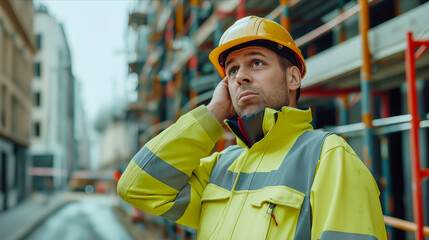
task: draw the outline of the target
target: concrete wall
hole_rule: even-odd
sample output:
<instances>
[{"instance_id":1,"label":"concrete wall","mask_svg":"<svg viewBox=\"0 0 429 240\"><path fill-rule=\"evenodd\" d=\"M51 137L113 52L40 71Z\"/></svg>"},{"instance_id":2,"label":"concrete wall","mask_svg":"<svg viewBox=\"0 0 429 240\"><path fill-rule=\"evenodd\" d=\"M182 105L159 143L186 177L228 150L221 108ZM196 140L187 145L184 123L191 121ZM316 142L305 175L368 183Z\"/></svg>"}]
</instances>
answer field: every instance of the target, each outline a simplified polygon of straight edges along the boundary
<instances>
[{"instance_id":1,"label":"concrete wall","mask_svg":"<svg viewBox=\"0 0 429 240\"><path fill-rule=\"evenodd\" d=\"M407 31L411 31L418 35L426 28L429 21L429 2L407 12L380 25L371 29L368 36L372 55L372 60L375 61L397 54L404 51L406 46L405 36ZM303 88L309 87L317 84L326 83L354 71L358 71L362 64L361 51L361 40L359 35L328 49L310 58L306 59L307 67L308 71L302 83ZM359 78L355 80L355 84L359 84ZM426 38L429 38L427 31Z\"/></svg>"}]
</instances>

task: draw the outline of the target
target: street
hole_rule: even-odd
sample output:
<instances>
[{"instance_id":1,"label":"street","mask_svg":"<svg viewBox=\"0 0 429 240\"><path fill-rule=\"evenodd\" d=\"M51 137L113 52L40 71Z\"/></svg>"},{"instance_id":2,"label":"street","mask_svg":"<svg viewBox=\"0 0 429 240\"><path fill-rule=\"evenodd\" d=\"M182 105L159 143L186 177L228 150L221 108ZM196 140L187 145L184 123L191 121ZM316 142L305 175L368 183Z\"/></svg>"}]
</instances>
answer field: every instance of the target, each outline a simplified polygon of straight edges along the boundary
<instances>
[{"instance_id":1,"label":"street","mask_svg":"<svg viewBox=\"0 0 429 240\"><path fill-rule=\"evenodd\" d=\"M114 199L107 196L91 196L68 204L55 213L51 216L39 226L25 239L32 240L61 239L67 240L68 239L122 239L124 240L133 238L129 235L118 220L112 209Z\"/></svg>"}]
</instances>

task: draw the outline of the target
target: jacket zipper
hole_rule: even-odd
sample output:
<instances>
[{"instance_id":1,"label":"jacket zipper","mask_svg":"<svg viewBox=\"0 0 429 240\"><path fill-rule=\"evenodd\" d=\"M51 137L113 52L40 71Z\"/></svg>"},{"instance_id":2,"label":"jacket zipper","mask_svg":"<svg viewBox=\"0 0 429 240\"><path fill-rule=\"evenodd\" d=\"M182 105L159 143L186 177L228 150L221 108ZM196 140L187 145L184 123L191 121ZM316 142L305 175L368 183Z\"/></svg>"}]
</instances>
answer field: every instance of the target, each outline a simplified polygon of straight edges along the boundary
<instances>
[{"instance_id":1,"label":"jacket zipper","mask_svg":"<svg viewBox=\"0 0 429 240\"><path fill-rule=\"evenodd\" d=\"M278 226L278 223L274 214L274 210L276 206L276 204L270 203L269 208L267 210L267 214L270 215L269 219L267 232L266 237L267 240L268 238L270 233L271 227L271 219L273 220L276 227Z\"/></svg>"}]
</instances>

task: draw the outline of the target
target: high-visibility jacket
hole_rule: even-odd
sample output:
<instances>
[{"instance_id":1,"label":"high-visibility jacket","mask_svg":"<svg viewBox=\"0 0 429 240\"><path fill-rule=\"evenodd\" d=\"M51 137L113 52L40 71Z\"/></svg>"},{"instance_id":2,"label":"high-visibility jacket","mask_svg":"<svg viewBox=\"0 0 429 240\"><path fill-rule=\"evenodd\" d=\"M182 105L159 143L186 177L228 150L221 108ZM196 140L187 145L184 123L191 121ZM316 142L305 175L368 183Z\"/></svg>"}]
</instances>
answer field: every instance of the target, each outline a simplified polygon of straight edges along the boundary
<instances>
[{"instance_id":1,"label":"high-visibility jacket","mask_svg":"<svg viewBox=\"0 0 429 240\"><path fill-rule=\"evenodd\" d=\"M227 125L237 137L237 145L229 147L223 151L214 153L207 157L223 133L222 127L205 106L201 106L184 115L175 123L150 141L135 155L118 183L118 193L123 199L141 210L168 218L178 223L198 229L198 239L271 239L324 240L328 239L381 240L387 239L379 198L379 190L371 174L348 144L339 136L313 130L310 123L312 119L310 109L300 109L284 107L279 111L268 108L252 115L246 116L235 121L226 121Z\"/></svg>"}]
</instances>

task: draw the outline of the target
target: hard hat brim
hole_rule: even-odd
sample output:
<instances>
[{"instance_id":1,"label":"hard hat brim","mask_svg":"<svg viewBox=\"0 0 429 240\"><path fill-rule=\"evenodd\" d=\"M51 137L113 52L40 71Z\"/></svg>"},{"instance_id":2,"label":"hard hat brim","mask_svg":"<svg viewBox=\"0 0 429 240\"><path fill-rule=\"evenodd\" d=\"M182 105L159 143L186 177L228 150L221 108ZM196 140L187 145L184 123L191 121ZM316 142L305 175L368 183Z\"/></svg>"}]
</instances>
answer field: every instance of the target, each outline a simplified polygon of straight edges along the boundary
<instances>
[{"instance_id":1,"label":"hard hat brim","mask_svg":"<svg viewBox=\"0 0 429 240\"><path fill-rule=\"evenodd\" d=\"M288 43L272 39L271 37L267 37L259 35L260 36L247 36L240 38L235 39L231 41L225 43L217 47L209 54L209 58L212 63L220 75L222 79L226 76L224 67L220 64L219 60L219 56L224 52L231 48L241 44L255 40L268 40L277 43L290 49L295 54L299 64L298 68L300 69L301 73L301 78L305 77L306 71L306 66L304 61L300 49L290 43Z\"/></svg>"}]
</instances>

